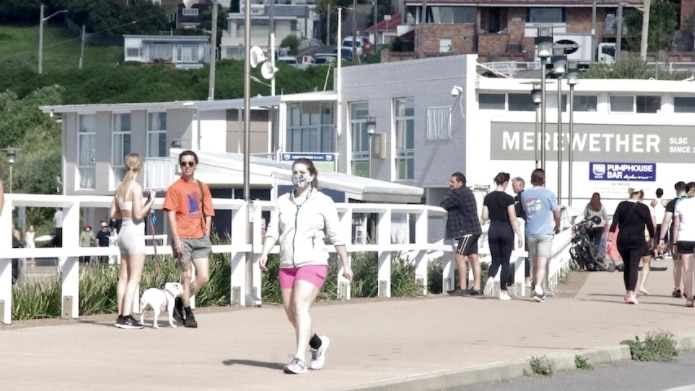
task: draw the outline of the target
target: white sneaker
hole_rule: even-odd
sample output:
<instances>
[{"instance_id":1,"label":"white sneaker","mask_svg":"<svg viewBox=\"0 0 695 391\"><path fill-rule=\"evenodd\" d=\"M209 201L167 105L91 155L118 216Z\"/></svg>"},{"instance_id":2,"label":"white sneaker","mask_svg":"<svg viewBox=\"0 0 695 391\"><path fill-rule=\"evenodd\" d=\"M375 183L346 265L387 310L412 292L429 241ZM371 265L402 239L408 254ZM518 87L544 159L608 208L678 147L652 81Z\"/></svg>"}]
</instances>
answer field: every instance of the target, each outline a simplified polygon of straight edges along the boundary
<instances>
[{"instance_id":1,"label":"white sneaker","mask_svg":"<svg viewBox=\"0 0 695 391\"><path fill-rule=\"evenodd\" d=\"M506 291L501 291L499 296L499 300L508 301L506 300L511 300L511 298Z\"/></svg>"},{"instance_id":2,"label":"white sneaker","mask_svg":"<svg viewBox=\"0 0 695 391\"><path fill-rule=\"evenodd\" d=\"M490 278L491 279L488 279L484 288L484 294L488 296L492 296L493 295L494 285L494 280Z\"/></svg>"},{"instance_id":3,"label":"white sneaker","mask_svg":"<svg viewBox=\"0 0 695 391\"><path fill-rule=\"evenodd\" d=\"M294 357L291 362L284 367L284 373L289 374L303 374L307 373L307 369L305 364L304 361L296 357Z\"/></svg>"},{"instance_id":4,"label":"white sneaker","mask_svg":"<svg viewBox=\"0 0 695 391\"><path fill-rule=\"evenodd\" d=\"M320 336L321 342L321 346L317 349L311 349L312 360L309 367L313 370L319 370L324 367L325 362L325 358L326 350L328 349L330 342L329 338L326 336Z\"/></svg>"}]
</instances>

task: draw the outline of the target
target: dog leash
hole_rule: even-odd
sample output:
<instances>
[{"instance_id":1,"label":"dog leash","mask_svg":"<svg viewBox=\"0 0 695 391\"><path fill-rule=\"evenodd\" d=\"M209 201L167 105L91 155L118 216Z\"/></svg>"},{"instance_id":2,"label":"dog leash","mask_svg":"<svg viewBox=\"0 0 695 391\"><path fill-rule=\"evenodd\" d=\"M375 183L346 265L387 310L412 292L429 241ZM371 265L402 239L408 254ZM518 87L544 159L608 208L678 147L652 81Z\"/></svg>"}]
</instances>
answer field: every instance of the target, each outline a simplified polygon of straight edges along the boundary
<instances>
[{"instance_id":1,"label":"dog leash","mask_svg":"<svg viewBox=\"0 0 695 391\"><path fill-rule=\"evenodd\" d=\"M154 210L150 209L150 229L152 237L152 242L154 250L154 260L155 264L156 276L155 281L157 285L160 285L161 273L161 268L158 261L157 244L155 237L155 230L154 226L155 226L157 220L156 215Z\"/></svg>"}]
</instances>

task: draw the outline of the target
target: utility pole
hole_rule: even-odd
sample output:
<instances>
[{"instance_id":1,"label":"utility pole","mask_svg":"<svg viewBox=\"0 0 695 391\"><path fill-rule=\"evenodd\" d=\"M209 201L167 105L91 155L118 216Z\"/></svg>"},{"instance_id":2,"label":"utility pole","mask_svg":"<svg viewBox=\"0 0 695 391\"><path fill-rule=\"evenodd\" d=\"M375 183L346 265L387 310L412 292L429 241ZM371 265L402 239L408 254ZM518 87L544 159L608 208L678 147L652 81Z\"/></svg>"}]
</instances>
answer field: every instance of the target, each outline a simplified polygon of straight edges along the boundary
<instances>
[{"instance_id":1,"label":"utility pole","mask_svg":"<svg viewBox=\"0 0 695 391\"><path fill-rule=\"evenodd\" d=\"M216 46L217 24L217 17L218 13L217 0L212 0L212 12L211 29L210 48L209 89L208 100L210 101L214 100L215 80L216 58Z\"/></svg>"},{"instance_id":2,"label":"utility pole","mask_svg":"<svg viewBox=\"0 0 695 391\"><path fill-rule=\"evenodd\" d=\"M591 64L595 63L598 58L597 47L596 23L597 0L593 0L592 3L591 27Z\"/></svg>"},{"instance_id":3,"label":"utility pole","mask_svg":"<svg viewBox=\"0 0 695 391\"><path fill-rule=\"evenodd\" d=\"M649 29L650 7L650 0L644 0L644 4L642 30L640 52L640 57L642 61L646 61L646 56L648 49L648 33Z\"/></svg>"},{"instance_id":4,"label":"utility pole","mask_svg":"<svg viewBox=\"0 0 695 391\"><path fill-rule=\"evenodd\" d=\"M42 74L43 66L42 68L43 56L43 26L45 22L57 14L69 12L65 10L58 11L52 14L47 17L44 17L44 6L42 2L40 9L40 14L39 37L38 61L38 74Z\"/></svg>"},{"instance_id":5,"label":"utility pole","mask_svg":"<svg viewBox=\"0 0 695 391\"><path fill-rule=\"evenodd\" d=\"M81 45L81 49L78 68L79 69L81 70L83 66L83 57L84 53L85 37L86 33L85 30L85 26L83 23L82 28L82 33L81 37L82 37Z\"/></svg>"},{"instance_id":6,"label":"utility pole","mask_svg":"<svg viewBox=\"0 0 695 391\"><path fill-rule=\"evenodd\" d=\"M357 57L356 52L356 4L357 6L356 0L353 0L352 15L352 38L353 36L352 43L352 61L355 61L356 57ZM342 44L341 42L341 46L342 48Z\"/></svg>"},{"instance_id":7,"label":"utility pole","mask_svg":"<svg viewBox=\"0 0 695 391\"><path fill-rule=\"evenodd\" d=\"M621 54L622 28L623 30L623 0L619 0L619 4L617 12L617 22L616 45L616 51L615 53L616 57L616 61L619 61Z\"/></svg>"}]
</instances>

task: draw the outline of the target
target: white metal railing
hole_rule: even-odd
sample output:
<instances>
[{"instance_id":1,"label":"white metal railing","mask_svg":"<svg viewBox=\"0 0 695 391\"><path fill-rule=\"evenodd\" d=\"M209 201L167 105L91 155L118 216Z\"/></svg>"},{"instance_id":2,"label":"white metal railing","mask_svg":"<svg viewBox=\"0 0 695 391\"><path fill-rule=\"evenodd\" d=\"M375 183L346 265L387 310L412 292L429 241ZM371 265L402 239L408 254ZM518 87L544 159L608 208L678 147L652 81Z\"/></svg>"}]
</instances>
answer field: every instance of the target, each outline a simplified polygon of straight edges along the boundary
<instances>
[{"instance_id":1,"label":"white metal railing","mask_svg":"<svg viewBox=\"0 0 695 391\"><path fill-rule=\"evenodd\" d=\"M79 256L118 256L118 247L79 247L80 208L108 208L112 200L111 196L82 196L6 194L4 207L0 216L0 246L3 250L0 261L0 322L11 323L12 290L11 285L11 258L58 258L62 282L62 315L74 318L79 317ZM373 243L348 245L349 252L378 252L378 297L387 298L391 296L391 254L397 251L416 264L416 280L421 285L423 294L427 293L427 267L429 261L441 257L444 269L442 279L443 290L453 289L455 263L451 255L452 247L444 244L443 238L427 239L430 231L443 233L447 213L442 208L423 205L337 203L341 233L352 243L353 216L364 214L376 214L376 223ZM233 305L252 306L261 305L261 273L257 264L263 245L263 212L270 212L274 207L274 201L255 201L247 205L243 200L213 199L215 210L230 210L232 216L228 231L232 233L230 244L214 245L212 251L216 253L226 253L231 255L231 276L230 283L231 301ZM47 208L63 207L63 248L11 248L11 210L17 206ZM554 245L554 255L551 261L550 281L557 281L556 272L566 269L569 233L565 239L562 233ZM392 216L409 214L415 235L404 243L397 243L392 237ZM351 298L350 285L338 270L338 297L347 301ZM170 246L161 244L166 243L166 235L157 235L157 254L172 254ZM523 262L516 262L515 281L520 282L519 294L523 294ZM511 255L513 259L523 259L526 253L517 251ZM146 253L150 255L156 251L148 239ZM161 208L163 200L159 199L154 205L156 209ZM247 229L250 224L251 240L247 242ZM481 247L481 256L486 247L484 243ZM277 245L273 252L279 251Z\"/></svg>"}]
</instances>

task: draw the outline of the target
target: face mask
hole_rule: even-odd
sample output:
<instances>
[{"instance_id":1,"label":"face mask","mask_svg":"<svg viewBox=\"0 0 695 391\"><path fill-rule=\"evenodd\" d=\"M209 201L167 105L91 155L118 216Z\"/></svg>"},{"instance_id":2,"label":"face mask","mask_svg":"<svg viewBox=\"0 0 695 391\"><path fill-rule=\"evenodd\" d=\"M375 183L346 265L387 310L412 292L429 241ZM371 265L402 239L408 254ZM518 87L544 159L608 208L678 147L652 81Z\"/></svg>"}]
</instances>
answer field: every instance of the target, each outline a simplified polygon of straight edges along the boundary
<instances>
[{"instance_id":1,"label":"face mask","mask_svg":"<svg viewBox=\"0 0 695 391\"><path fill-rule=\"evenodd\" d=\"M305 188L311 184L312 180L311 176L307 177L298 174L294 174L292 177L292 182L294 186L300 189L304 189Z\"/></svg>"}]
</instances>

